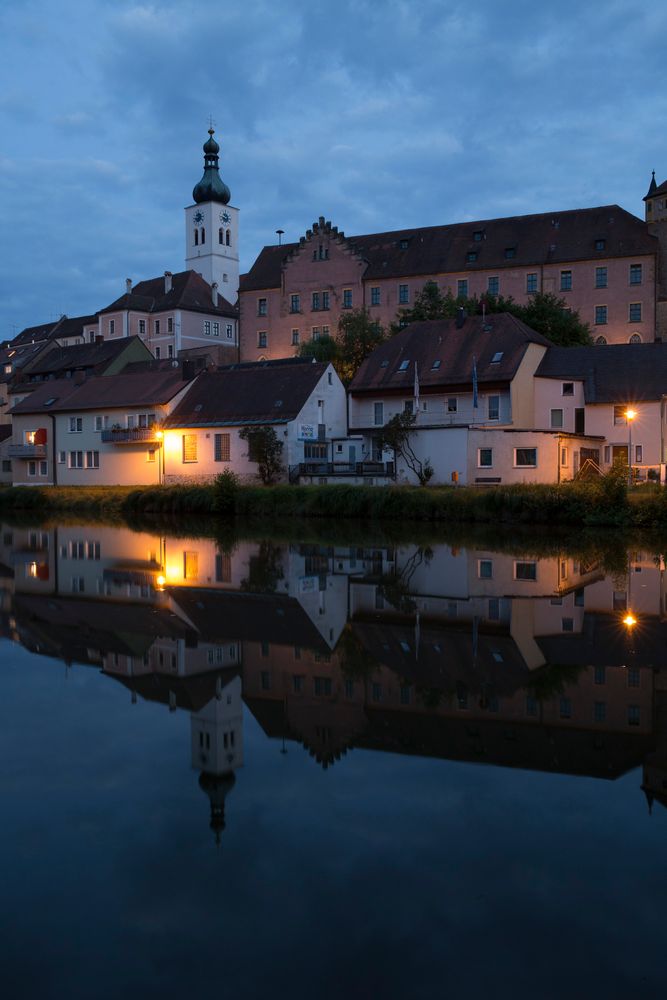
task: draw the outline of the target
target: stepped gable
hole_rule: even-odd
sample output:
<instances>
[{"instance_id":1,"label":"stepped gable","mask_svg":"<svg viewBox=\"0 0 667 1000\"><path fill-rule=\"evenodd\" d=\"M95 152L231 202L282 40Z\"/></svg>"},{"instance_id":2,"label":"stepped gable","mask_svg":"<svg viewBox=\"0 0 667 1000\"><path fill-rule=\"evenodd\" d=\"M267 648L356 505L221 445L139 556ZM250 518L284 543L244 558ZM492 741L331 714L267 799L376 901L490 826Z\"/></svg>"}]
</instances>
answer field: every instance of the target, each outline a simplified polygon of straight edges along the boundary
<instances>
[{"instance_id":1,"label":"stepped gable","mask_svg":"<svg viewBox=\"0 0 667 1000\"><path fill-rule=\"evenodd\" d=\"M413 395L416 363L418 372L420 392L440 390L444 387L471 386L474 362L479 384L511 382L530 342L550 348L551 342L509 313L497 313L486 317L474 316L463 319L433 320L413 323L380 345L362 364L350 385L350 393L398 391Z\"/></svg>"},{"instance_id":2,"label":"stepped gable","mask_svg":"<svg viewBox=\"0 0 667 1000\"><path fill-rule=\"evenodd\" d=\"M542 378L583 380L585 403L636 403L659 400L667 393L667 344L659 342L642 344L622 344L588 347L550 347L536 371L536 377Z\"/></svg>"},{"instance_id":3,"label":"stepped gable","mask_svg":"<svg viewBox=\"0 0 667 1000\"><path fill-rule=\"evenodd\" d=\"M341 233L336 234L366 262L364 280L482 271L599 259L656 254L658 249L656 238L648 234L645 223L616 204L598 207L416 228L346 237ZM241 292L281 287L281 270L307 239L303 236L301 242L263 248L249 272L241 279ZM468 259L471 253L476 253L476 260ZM316 237L314 231L309 230L311 240ZM321 230L321 218L317 235L328 230Z\"/></svg>"},{"instance_id":4,"label":"stepped gable","mask_svg":"<svg viewBox=\"0 0 667 1000\"><path fill-rule=\"evenodd\" d=\"M171 276L171 287L169 291L165 290L165 276L138 282L133 288L100 311L100 315L126 310L152 313L156 313L179 309L231 317L237 317L237 309L219 293L217 306L213 304L211 286L194 269L176 273Z\"/></svg>"},{"instance_id":5,"label":"stepped gable","mask_svg":"<svg viewBox=\"0 0 667 1000\"><path fill-rule=\"evenodd\" d=\"M203 372L182 401L165 421L165 427L196 427L250 424L284 423L296 418L328 367L326 363L314 363L297 359L286 359L281 363L251 363L228 366L213 372Z\"/></svg>"}]
</instances>

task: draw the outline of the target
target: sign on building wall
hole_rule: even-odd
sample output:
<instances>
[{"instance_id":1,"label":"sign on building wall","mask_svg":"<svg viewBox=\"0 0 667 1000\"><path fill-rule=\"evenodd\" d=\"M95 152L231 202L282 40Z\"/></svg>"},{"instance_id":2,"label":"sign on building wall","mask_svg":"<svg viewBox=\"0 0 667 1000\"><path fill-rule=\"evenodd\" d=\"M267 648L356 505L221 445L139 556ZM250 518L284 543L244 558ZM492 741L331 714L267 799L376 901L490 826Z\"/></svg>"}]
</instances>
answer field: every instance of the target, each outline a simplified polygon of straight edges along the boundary
<instances>
[{"instance_id":1,"label":"sign on building wall","mask_svg":"<svg viewBox=\"0 0 667 1000\"><path fill-rule=\"evenodd\" d=\"M302 423L298 425L298 439L304 441L313 441L317 440L318 432L317 424L309 423Z\"/></svg>"}]
</instances>

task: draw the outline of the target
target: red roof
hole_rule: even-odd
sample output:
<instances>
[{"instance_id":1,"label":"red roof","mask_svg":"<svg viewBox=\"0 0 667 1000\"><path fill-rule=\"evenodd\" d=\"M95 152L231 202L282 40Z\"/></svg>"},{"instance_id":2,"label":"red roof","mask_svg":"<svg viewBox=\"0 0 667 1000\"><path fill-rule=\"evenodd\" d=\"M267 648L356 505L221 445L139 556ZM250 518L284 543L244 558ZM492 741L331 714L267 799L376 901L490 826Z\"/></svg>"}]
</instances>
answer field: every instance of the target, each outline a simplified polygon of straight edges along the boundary
<instances>
[{"instance_id":1,"label":"red roof","mask_svg":"<svg viewBox=\"0 0 667 1000\"><path fill-rule=\"evenodd\" d=\"M102 314L124 310L153 313L179 309L231 317L236 317L237 309L219 293L217 307L213 304L211 287L200 274L192 270L172 274L170 291L165 292L165 276L138 282L130 292L123 295L99 312Z\"/></svg>"}]
</instances>

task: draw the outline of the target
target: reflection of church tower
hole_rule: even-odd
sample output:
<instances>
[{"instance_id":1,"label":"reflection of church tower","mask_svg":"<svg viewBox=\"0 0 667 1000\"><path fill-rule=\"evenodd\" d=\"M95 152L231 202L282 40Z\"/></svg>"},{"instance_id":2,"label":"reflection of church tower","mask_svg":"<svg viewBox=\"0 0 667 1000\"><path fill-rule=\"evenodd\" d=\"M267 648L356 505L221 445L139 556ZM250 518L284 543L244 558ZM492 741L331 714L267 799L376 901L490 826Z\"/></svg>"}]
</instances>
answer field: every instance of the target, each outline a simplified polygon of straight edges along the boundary
<instances>
[{"instance_id":1,"label":"reflection of church tower","mask_svg":"<svg viewBox=\"0 0 667 1000\"><path fill-rule=\"evenodd\" d=\"M656 304L656 339L667 339L667 311L664 300L667 295L667 180L659 185L655 181L655 170L652 177L647 193L644 198L645 206L645 219L649 233L658 239L657 283L658 300Z\"/></svg>"},{"instance_id":2,"label":"reflection of church tower","mask_svg":"<svg viewBox=\"0 0 667 1000\"><path fill-rule=\"evenodd\" d=\"M217 844L225 827L224 809L226 796L233 786L235 779L233 772L243 764L243 746L241 678L237 675L202 709L191 715L191 758L193 768L201 771L199 784L209 797L211 804L211 828L214 832Z\"/></svg>"},{"instance_id":3,"label":"reflection of church tower","mask_svg":"<svg viewBox=\"0 0 667 1000\"><path fill-rule=\"evenodd\" d=\"M232 193L220 177L218 165L220 147L213 137L212 127L209 131L209 138L203 147L204 155L204 174L193 190L193 204L185 209L186 219L186 268L198 272L210 284L217 283L219 293L233 305L236 301L239 283L238 210L228 204Z\"/></svg>"}]
</instances>

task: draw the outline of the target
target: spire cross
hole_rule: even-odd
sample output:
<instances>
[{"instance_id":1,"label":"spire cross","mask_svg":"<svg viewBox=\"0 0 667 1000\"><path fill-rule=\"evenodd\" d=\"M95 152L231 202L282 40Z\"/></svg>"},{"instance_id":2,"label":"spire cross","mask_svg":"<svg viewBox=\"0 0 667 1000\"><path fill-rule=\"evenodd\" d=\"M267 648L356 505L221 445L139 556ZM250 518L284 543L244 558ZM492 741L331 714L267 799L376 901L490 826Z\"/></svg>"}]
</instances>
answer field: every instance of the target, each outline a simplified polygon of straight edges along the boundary
<instances>
[{"instance_id":1,"label":"spire cross","mask_svg":"<svg viewBox=\"0 0 667 1000\"><path fill-rule=\"evenodd\" d=\"M212 115L209 115L209 130L212 132L214 129L215 123L212 117Z\"/></svg>"}]
</instances>

